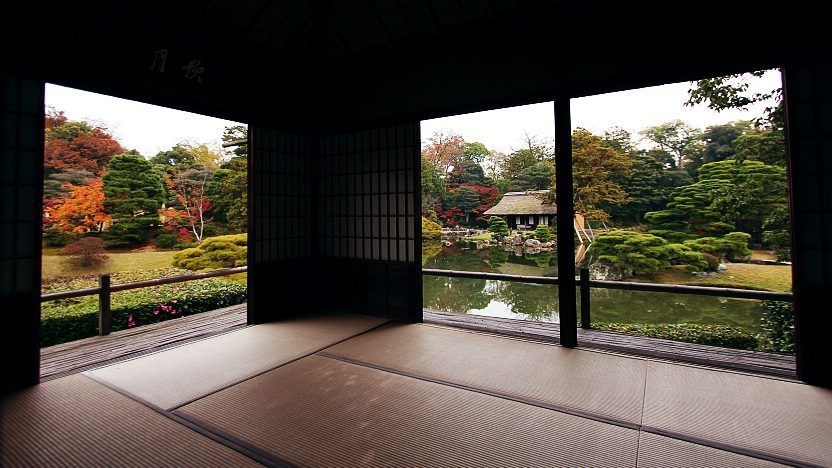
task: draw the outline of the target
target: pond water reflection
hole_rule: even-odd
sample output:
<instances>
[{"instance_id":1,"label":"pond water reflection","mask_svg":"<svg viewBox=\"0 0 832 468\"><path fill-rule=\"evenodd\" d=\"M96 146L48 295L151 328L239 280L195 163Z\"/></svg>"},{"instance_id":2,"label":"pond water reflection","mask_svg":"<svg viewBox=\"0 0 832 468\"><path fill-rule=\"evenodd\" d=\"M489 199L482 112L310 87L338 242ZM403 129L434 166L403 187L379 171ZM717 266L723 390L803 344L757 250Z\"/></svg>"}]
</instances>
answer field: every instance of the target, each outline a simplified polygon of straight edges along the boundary
<instances>
[{"instance_id":1,"label":"pond water reflection","mask_svg":"<svg viewBox=\"0 0 832 468\"><path fill-rule=\"evenodd\" d=\"M642 292L592 288L591 293L592 321L627 323L689 323L739 326L754 334L758 333L762 309L760 301L667 293ZM558 323L558 307L557 286L475 279L423 276L423 293L424 307L440 311L551 322ZM557 273L555 251L528 253L521 250L504 250L501 246L477 249L474 243L459 242L449 245L434 242L423 245L423 267L427 268L555 277Z\"/></svg>"}]
</instances>

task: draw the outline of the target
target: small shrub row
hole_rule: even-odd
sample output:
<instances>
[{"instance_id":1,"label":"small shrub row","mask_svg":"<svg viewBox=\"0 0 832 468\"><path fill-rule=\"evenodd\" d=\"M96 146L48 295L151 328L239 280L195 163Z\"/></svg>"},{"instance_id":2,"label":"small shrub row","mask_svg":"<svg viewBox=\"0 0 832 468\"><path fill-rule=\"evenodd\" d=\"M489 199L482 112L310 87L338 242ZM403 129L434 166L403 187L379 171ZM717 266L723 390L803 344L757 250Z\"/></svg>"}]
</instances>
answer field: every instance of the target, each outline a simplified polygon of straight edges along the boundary
<instances>
[{"instance_id":1,"label":"small shrub row","mask_svg":"<svg viewBox=\"0 0 832 468\"><path fill-rule=\"evenodd\" d=\"M245 302L247 287L243 284L232 283L218 279L206 279L195 281L114 293L112 297L112 330L114 331L208 311ZM42 308L41 347L53 345L96 335L98 326L98 304L97 297L89 296L81 298L70 299L45 303Z\"/></svg>"},{"instance_id":2,"label":"small shrub row","mask_svg":"<svg viewBox=\"0 0 832 468\"><path fill-rule=\"evenodd\" d=\"M758 346L758 341L756 337L741 328L733 326L683 323L677 324L628 324L601 322L593 322L592 326L597 329L642 336L730 348L750 350L756 350Z\"/></svg>"},{"instance_id":3,"label":"small shrub row","mask_svg":"<svg viewBox=\"0 0 832 468\"><path fill-rule=\"evenodd\" d=\"M50 293L98 287L99 275L91 274L89 275L67 277L54 277L42 279L42 294ZM193 272L186 270L174 268L162 268L136 271L118 272L111 274L111 284L115 285L139 281L161 278L165 278L193 274Z\"/></svg>"}]
</instances>

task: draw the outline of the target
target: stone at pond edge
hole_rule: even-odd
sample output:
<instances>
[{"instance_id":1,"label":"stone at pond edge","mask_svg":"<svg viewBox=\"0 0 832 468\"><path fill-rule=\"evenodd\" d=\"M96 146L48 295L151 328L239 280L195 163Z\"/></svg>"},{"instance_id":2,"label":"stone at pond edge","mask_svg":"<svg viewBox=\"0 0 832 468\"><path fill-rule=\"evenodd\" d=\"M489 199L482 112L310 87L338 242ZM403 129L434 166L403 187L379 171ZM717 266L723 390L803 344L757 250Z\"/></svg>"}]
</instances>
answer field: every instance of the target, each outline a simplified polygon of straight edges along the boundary
<instances>
[{"instance_id":1,"label":"stone at pond edge","mask_svg":"<svg viewBox=\"0 0 832 468\"><path fill-rule=\"evenodd\" d=\"M615 281L622 280L624 277L623 271L619 268L609 265L597 263L593 263L588 267L589 271L590 280L606 280Z\"/></svg>"}]
</instances>

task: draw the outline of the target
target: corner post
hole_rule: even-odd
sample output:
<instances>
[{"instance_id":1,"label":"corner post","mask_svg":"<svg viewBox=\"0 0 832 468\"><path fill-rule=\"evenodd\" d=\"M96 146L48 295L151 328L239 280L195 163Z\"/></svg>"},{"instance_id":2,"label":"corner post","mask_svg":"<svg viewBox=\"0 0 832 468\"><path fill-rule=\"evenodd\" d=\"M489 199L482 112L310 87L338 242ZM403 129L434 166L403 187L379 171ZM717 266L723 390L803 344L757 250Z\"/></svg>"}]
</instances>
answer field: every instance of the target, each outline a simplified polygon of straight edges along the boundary
<instances>
[{"instance_id":1,"label":"corner post","mask_svg":"<svg viewBox=\"0 0 832 468\"><path fill-rule=\"evenodd\" d=\"M586 329L591 328L590 295L589 276L589 272L588 268L580 268L580 292L581 314L581 328Z\"/></svg>"},{"instance_id":2,"label":"corner post","mask_svg":"<svg viewBox=\"0 0 832 468\"><path fill-rule=\"evenodd\" d=\"M569 96L559 96L554 99L555 131L556 196L557 218L557 230L558 296L559 300L560 344L565 347L577 347L577 319L574 242L573 232L574 228L574 215L570 103Z\"/></svg>"},{"instance_id":3,"label":"corner post","mask_svg":"<svg viewBox=\"0 0 832 468\"><path fill-rule=\"evenodd\" d=\"M111 279L110 275L100 275L99 280L99 335L104 336L109 335L111 331Z\"/></svg>"}]
</instances>

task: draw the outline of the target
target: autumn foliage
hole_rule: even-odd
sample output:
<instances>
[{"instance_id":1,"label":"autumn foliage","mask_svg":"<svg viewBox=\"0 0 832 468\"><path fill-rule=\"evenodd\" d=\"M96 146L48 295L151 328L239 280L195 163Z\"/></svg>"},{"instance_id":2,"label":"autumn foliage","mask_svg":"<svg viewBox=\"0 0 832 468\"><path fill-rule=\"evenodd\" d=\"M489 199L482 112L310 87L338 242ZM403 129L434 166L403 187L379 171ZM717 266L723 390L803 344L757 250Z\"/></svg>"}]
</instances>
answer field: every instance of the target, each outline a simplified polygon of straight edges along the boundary
<instances>
[{"instance_id":1,"label":"autumn foliage","mask_svg":"<svg viewBox=\"0 0 832 468\"><path fill-rule=\"evenodd\" d=\"M61 231L71 231L77 233L100 230L101 224L109 221L110 217L104 211L104 202L103 183L99 178L87 185L76 186L68 183L63 185L67 192L66 196L53 201L47 209L48 216L47 222Z\"/></svg>"}]
</instances>

